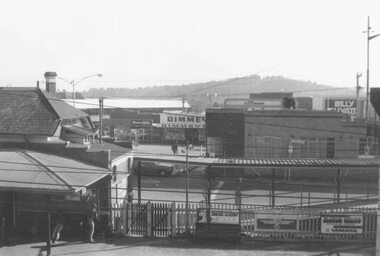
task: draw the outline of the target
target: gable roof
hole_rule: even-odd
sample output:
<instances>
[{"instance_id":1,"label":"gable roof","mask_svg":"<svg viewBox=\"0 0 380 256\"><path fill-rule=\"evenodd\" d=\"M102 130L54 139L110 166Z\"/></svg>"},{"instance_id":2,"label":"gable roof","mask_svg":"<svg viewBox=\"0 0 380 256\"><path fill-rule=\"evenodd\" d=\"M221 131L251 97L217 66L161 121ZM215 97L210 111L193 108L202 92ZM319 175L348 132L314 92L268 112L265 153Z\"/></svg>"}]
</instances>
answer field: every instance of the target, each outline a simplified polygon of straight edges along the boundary
<instances>
[{"instance_id":1,"label":"gable roof","mask_svg":"<svg viewBox=\"0 0 380 256\"><path fill-rule=\"evenodd\" d=\"M59 124L60 120L69 118L88 117L87 114L73 107L52 95L39 89L34 87L27 88L17 87L19 88L8 87L0 88L0 134L38 135L53 135L56 129Z\"/></svg>"},{"instance_id":2,"label":"gable roof","mask_svg":"<svg viewBox=\"0 0 380 256\"><path fill-rule=\"evenodd\" d=\"M58 115L61 119L65 119L82 117L86 117L90 116L86 113L76 108L62 100L47 92L42 90L40 90L40 91L48 101L52 108Z\"/></svg>"},{"instance_id":3,"label":"gable roof","mask_svg":"<svg viewBox=\"0 0 380 256\"><path fill-rule=\"evenodd\" d=\"M60 192L71 193L76 192L92 184L110 174L108 169L95 166L75 160L54 155L32 151L27 151L13 150L9 149L0 151L0 181L0 190L7 190L29 191L38 192Z\"/></svg>"}]
</instances>

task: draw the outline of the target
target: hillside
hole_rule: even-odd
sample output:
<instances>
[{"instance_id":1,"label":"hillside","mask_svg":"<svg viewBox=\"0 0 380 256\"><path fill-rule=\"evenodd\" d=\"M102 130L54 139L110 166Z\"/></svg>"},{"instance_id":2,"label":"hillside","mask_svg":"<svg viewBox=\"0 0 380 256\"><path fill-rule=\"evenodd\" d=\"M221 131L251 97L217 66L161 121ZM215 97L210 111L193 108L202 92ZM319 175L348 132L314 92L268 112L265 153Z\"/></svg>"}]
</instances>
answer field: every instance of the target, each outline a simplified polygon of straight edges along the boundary
<instances>
[{"instance_id":1,"label":"hillside","mask_svg":"<svg viewBox=\"0 0 380 256\"><path fill-rule=\"evenodd\" d=\"M172 86L156 86L132 89L124 88L91 89L85 92L85 96L89 98L96 98L102 96L108 97L129 98L176 98L185 97L196 112L201 112L210 105L223 104L225 98L247 98L249 93L270 92L293 92L295 97L308 96L327 95L331 97L336 96L355 96L355 89L351 89L335 88L331 86L323 85L307 81L294 80L281 77L261 77L257 75L252 75L244 77L234 78L221 81L212 81L204 83L196 83L184 85Z\"/></svg>"}]
</instances>

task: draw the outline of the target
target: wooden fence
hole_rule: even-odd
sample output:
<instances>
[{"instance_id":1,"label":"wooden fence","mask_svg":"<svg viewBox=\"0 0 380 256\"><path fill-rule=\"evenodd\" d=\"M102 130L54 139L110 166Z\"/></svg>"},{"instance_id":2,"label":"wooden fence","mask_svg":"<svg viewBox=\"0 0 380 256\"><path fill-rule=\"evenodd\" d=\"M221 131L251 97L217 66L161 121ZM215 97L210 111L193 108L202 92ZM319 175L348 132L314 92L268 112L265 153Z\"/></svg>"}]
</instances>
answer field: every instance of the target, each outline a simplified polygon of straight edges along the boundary
<instances>
[{"instance_id":1,"label":"wooden fence","mask_svg":"<svg viewBox=\"0 0 380 256\"><path fill-rule=\"evenodd\" d=\"M285 207L258 206L252 205L244 205L240 207L232 204L220 204L190 203L188 211L188 230L190 234L195 234L195 224L197 220L197 209L209 207L210 210L239 210L239 219L242 235L245 239L262 240L299 240L342 241L374 241L376 237L377 213L376 209L372 208L351 208L337 209L315 208ZM182 203L127 203L125 202L120 205L114 205L112 218L115 230L129 236L166 237L182 236L186 234L186 205Z\"/></svg>"}]
</instances>

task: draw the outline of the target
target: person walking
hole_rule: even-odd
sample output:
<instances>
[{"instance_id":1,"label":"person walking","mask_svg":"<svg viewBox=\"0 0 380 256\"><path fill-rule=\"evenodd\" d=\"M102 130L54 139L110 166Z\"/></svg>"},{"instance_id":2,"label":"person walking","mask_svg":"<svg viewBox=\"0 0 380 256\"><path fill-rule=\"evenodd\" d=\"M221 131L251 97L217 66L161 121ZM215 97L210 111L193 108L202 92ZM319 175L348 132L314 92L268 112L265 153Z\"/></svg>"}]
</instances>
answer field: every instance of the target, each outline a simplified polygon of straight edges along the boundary
<instances>
[{"instance_id":1,"label":"person walking","mask_svg":"<svg viewBox=\"0 0 380 256\"><path fill-rule=\"evenodd\" d=\"M64 216L62 212L59 212L58 214L58 218L57 223L53 230L52 235L52 243L55 243L58 239L59 241L61 231L63 230L65 224L65 220Z\"/></svg>"},{"instance_id":2,"label":"person walking","mask_svg":"<svg viewBox=\"0 0 380 256\"><path fill-rule=\"evenodd\" d=\"M87 223L89 227L89 229L88 238L89 242L94 242L93 238L95 227L95 221L99 220L98 219L98 214L97 205L95 204L93 204L88 215L87 219Z\"/></svg>"},{"instance_id":3,"label":"person walking","mask_svg":"<svg viewBox=\"0 0 380 256\"><path fill-rule=\"evenodd\" d=\"M171 148L175 156L177 154L178 150L178 141L173 141Z\"/></svg>"}]
</instances>

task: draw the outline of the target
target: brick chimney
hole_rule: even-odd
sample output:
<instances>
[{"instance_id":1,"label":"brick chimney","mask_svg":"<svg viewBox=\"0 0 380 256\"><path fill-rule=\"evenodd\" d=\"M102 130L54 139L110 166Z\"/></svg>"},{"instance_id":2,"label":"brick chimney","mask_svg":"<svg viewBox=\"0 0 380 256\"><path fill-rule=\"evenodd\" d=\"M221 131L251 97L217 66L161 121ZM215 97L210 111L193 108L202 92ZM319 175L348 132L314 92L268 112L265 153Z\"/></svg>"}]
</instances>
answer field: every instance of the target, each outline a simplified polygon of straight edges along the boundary
<instances>
[{"instance_id":1,"label":"brick chimney","mask_svg":"<svg viewBox=\"0 0 380 256\"><path fill-rule=\"evenodd\" d=\"M50 93L51 94L56 95L56 81L57 73L55 72L45 72L44 77L45 75L46 85L46 91Z\"/></svg>"}]
</instances>

